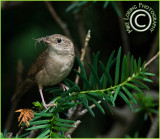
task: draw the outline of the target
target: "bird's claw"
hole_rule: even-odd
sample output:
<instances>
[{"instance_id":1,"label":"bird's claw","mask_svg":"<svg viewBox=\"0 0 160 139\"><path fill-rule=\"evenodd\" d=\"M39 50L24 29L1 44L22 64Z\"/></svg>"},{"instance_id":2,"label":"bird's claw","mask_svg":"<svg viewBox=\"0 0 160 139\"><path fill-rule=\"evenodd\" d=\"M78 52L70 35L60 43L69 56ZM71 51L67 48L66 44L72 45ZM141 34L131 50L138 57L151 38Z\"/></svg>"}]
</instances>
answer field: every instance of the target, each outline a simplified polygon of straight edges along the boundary
<instances>
[{"instance_id":1,"label":"bird's claw","mask_svg":"<svg viewBox=\"0 0 160 139\"><path fill-rule=\"evenodd\" d=\"M44 108L47 109L49 108L47 107L53 107L53 106L57 107L57 105L53 102L48 103L50 104L43 104Z\"/></svg>"},{"instance_id":2,"label":"bird's claw","mask_svg":"<svg viewBox=\"0 0 160 139\"><path fill-rule=\"evenodd\" d=\"M70 90L69 89L65 84L61 83L60 82L60 86L63 90L64 91Z\"/></svg>"}]
</instances>

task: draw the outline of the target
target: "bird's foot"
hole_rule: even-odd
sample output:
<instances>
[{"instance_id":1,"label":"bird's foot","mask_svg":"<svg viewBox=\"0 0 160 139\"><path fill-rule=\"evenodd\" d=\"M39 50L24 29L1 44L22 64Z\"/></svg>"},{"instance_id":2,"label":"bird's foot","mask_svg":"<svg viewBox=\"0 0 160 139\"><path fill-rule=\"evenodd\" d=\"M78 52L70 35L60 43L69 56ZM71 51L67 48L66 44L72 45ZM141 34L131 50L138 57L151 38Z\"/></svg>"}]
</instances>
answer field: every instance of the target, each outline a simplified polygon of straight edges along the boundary
<instances>
[{"instance_id":1,"label":"bird's foot","mask_svg":"<svg viewBox=\"0 0 160 139\"><path fill-rule=\"evenodd\" d=\"M57 105L55 103L51 102L48 104L43 104L44 108L47 109L49 108L47 107L53 107L53 106L57 107Z\"/></svg>"},{"instance_id":2,"label":"bird's foot","mask_svg":"<svg viewBox=\"0 0 160 139\"><path fill-rule=\"evenodd\" d=\"M63 90L64 91L70 90L69 89L65 84L61 83L60 82L60 86Z\"/></svg>"}]
</instances>

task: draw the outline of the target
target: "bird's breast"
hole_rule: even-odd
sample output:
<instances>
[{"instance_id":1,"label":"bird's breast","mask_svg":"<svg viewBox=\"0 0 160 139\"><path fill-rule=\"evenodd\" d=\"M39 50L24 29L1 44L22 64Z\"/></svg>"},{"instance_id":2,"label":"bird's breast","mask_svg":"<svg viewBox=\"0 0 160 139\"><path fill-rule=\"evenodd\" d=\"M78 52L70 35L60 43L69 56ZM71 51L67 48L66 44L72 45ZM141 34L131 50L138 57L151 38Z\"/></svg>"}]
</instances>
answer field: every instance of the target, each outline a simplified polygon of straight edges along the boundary
<instances>
[{"instance_id":1,"label":"bird's breast","mask_svg":"<svg viewBox=\"0 0 160 139\"><path fill-rule=\"evenodd\" d=\"M51 57L47 58L45 69L46 70L42 71L46 73L44 74L42 79L44 83L43 84L44 86L57 84L58 83L62 81L63 79L64 78L69 74L72 68L74 61L74 56L70 55L71 56L59 56Z\"/></svg>"}]
</instances>

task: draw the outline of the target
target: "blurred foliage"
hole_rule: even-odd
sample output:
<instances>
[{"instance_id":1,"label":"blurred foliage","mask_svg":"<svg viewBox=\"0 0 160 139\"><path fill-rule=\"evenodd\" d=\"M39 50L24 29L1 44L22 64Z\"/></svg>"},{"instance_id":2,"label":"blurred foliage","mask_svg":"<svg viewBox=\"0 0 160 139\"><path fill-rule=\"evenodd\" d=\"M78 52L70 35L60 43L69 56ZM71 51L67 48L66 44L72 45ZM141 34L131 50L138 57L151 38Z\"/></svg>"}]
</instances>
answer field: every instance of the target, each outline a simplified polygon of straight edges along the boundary
<instances>
[{"instance_id":1,"label":"blurred foliage","mask_svg":"<svg viewBox=\"0 0 160 139\"><path fill-rule=\"evenodd\" d=\"M7 138L7 130L4 130L3 134L2 132L1 134L1 138Z\"/></svg>"},{"instance_id":2,"label":"blurred foliage","mask_svg":"<svg viewBox=\"0 0 160 139\"><path fill-rule=\"evenodd\" d=\"M87 4L92 3L94 2L82 1L80 2L75 2L69 6L66 10L66 12L74 11L72 12L75 14L81 10L82 10L82 8Z\"/></svg>"},{"instance_id":3,"label":"blurred foliage","mask_svg":"<svg viewBox=\"0 0 160 139\"><path fill-rule=\"evenodd\" d=\"M138 131L137 133L136 131L133 136L133 137L129 135L126 135L126 138L140 138L139 135Z\"/></svg>"},{"instance_id":4,"label":"blurred foliage","mask_svg":"<svg viewBox=\"0 0 160 139\"><path fill-rule=\"evenodd\" d=\"M75 2L71 4L71 5L67 7L66 12L70 12L71 11L75 14L83 10L83 8L87 7L87 5L93 4L97 2L97 1L90 2L86 1L82 1L78 2ZM117 2L111 1L108 1L104 2L103 8L106 8L110 2L112 6L113 6L114 10L119 17L121 16L120 10L119 9L116 3Z\"/></svg>"},{"instance_id":5,"label":"blurred foliage","mask_svg":"<svg viewBox=\"0 0 160 139\"><path fill-rule=\"evenodd\" d=\"M38 107L38 109L40 112L43 108L43 104L37 101L32 103L37 109Z\"/></svg>"},{"instance_id":6,"label":"blurred foliage","mask_svg":"<svg viewBox=\"0 0 160 139\"><path fill-rule=\"evenodd\" d=\"M153 97L149 96L150 95L138 94L134 94L135 98L136 96L137 104L140 106L134 110L136 111L134 112L138 112L142 111L148 114L151 113L156 114L157 112L156 106L157 106L159 105L155 102L154 101Z\"/></svg>"}]
</instances>

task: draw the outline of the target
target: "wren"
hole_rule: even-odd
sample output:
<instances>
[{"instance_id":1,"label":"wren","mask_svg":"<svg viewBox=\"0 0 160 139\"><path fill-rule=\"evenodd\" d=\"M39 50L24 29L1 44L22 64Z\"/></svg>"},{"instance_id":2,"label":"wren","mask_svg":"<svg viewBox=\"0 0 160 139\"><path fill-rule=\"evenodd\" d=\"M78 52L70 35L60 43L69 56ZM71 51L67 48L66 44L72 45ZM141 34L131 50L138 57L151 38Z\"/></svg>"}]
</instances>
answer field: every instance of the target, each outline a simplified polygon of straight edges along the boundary
<instances>
[{"instance_id":1,"label":"wren","mask_svg":"<svg viewBox=\"0 0 160 139\"><path fill-rule=\"evenodd\" d=\"M21 92L25 93L30 87L36 84L38 85L39 90L43 105L46 109L51 106L54 106L57 105L51 102L51 103L47 105L45 102L42 91L44 86L48 86L57 84L61 82L70 72L73 66L75 57L74 46L72 42L68 37L59 34L55 34L53 35L52 35L38 39L36 40L39 42L43 41L47 46L47 49L42 52L32 65L29 71L25 80L20 86L17 90L15 94L12 98L13 101ZM65 85L61 84L63 88L63 90L68 89Z\"/></svg>"}]
</instances>

